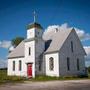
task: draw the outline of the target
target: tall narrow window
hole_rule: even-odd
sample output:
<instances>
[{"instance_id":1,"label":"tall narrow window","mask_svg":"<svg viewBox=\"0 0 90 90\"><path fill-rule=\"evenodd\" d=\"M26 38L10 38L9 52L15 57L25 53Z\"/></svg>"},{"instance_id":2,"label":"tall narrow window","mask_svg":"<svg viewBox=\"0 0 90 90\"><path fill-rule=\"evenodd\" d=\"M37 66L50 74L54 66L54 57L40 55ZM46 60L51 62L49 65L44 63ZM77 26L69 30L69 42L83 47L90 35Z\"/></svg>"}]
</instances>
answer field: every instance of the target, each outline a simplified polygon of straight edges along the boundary
<instances>
[{"instance_id":1,"label":"tall narrow window","mask_svg":"<svg viewBox=\"0 0 90 90\"><path fill-rule=\"evenodd\" d=\"M41 59L40 61L39 59L39 71L41 71L42 67L41 68L42 63Z\"/></svg>"},{"instance_id":2,"label":"tall narrow window","mask_svg":"<svg viewBox=\"0 0 90 90\"><path fill-rule=\"evenodd\" d=\"M73 42L71 40L71 50L73 53Z\"/></svg>"},{"instance_id":3,"label":"tall narrow window","mask_svg":"<svg viewBox=\"0 0 90 90\"><path fill-rule=\"evenodd\" d=\"M19 71L23 70L22 69L22 63L20 59L19 61Z\"/></svg>"},{"instance_id":4,"label":"tall narrow window","mask_svg":"<svg viewBox=\"0 0 90 90\"><path fill-rule=\"evenodd\" d=\"M80 68L79 63L79 59L77 57L77 69L79 72Z\"/></svg>"},{"instance_id":5,"label":"tall narrow window","mask_svg":"<svg viewBox=\"0 0 90 90\"><path fill-rule=\"evenodd\" d=\"M70 59L71 58L67 57L67 69L69 72L70 68Z\"/></svg>"},{"instance_id":6,"label":"tall narrow window","mask_svg":"<svg viewBox=\"0 0 90 90\"><path fill-rule=\"evenodd\" d=\"M15 61L13 61L13 71L15 71Z\"/></svg>"},{"instance_id":7,"label":"tall narrow window","mask_svg":"<svg viewBox=\"0 0 90 90\"><path fill-rule=\"evenodd\" d=\"M49 60L49 68L51 71L54 70L54 61L53 57L50 57Z\"/></svg>"},{"instance_id":8,"label":"tall narrow window","mask_svg":"<svg viewBox=\"0 0 90 90\"><path fill-rule=\"evenodd\" d=\"M31 48L29 46L29 55L31 55Z\"/></svg>"}]
</instances>

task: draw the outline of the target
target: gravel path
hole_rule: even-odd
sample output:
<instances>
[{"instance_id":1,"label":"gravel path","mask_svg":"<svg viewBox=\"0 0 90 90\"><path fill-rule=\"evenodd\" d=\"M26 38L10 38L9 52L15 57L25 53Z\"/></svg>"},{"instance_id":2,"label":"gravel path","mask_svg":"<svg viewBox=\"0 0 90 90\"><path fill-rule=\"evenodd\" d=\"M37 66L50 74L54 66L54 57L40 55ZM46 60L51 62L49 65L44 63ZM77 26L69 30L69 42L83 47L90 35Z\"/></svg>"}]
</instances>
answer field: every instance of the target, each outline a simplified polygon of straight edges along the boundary
<instances>
[{"instance_id":1,"label":"gravel path","mask_svg":"<svg viewBox=\"0 0 90 90\"><path fill-rule=\"evenodd\" d=\"M90 90L90 80L71 80L67 81L54 81L40 82L27 82L20 84L9 84L0 86L0 90Z\"/></svg>"}]
</instances>

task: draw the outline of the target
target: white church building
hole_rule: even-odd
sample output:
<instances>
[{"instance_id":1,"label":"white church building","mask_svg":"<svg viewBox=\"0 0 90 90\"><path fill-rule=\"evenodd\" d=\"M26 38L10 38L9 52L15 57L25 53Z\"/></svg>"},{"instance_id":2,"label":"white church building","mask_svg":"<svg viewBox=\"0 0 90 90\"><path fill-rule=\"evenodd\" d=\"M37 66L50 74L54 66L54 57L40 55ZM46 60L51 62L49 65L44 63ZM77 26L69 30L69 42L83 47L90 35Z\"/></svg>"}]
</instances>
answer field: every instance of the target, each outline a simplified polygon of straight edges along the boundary
<instances>
[{"instance_id":1,"label":"white church building","mask_svg":"<svg viewBox=\"0 0 90 90\"><path fill-rule=\"evenodd\" d=\"M63 76L69 76L84 75L86 73L85 70L85 56L86 54L84 49L75 30L74 29L64 30L56 30L55 34L54 34L50 40L45 41L42 39L43 31L44 31L41 25L35 22L33 23L28 25L27 30L27 35L26 39L21 42L10 54L9 52L8 59L8 75L12 76L14 75L19 76L30 77L34 77L38 75L54 76L58 77Z\"/></svg>"}]
</instances>

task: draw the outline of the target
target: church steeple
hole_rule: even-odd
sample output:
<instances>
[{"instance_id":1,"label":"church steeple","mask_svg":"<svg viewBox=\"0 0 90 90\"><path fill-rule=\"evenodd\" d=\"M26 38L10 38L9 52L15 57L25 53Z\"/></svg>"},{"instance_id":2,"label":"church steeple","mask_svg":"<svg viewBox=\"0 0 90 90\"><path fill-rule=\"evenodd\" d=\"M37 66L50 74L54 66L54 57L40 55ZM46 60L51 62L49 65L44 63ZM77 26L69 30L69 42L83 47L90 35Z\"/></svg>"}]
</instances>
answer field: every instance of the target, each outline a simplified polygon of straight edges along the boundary
<instances>
[{"instance_id":1,"label":"church steeple","mask_svg":"<svg viewBox=\"0 0 90 90\"><path fill-rule=\"evenodd\" d=\"M43 29L41 25L40 24L36 22L36 12L34 10L33 15L33 23L32 23L28 25L27 26L27 30L34 28L37 29L41 29L42 30Z\"/></svg>"},{"instance_id":2,"label":"church steeple","mask_svg":"<svg viewBox=\"0 0 90 90\"><path fill-rule=\"evenodd\" d=\"M42 26L38 23L36 21L36 12L34 10L33 15L33 23L32 23L28 25L27 26L27 38L33 38L40 37L38 38L42 37L43 31L43 30Z\"/></svg>"},{"instance_id":3,"label":"church steeple","mask_svg":"<svg viewBox=\"0 0 90 90\"><path fill-rule=\"evenodd\" d=\"M36 21L36 12L35 11L33 12L34 24Z\"/></svg>"}]
</instances>

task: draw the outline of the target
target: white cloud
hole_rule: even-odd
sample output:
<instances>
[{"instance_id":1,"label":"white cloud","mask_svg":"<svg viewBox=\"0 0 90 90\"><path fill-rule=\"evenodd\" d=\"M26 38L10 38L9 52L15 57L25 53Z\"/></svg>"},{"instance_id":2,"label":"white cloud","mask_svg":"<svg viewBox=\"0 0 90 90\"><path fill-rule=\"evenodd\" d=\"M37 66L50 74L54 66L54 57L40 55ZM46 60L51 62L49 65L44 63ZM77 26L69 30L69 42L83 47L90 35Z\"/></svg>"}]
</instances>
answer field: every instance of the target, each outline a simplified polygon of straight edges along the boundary
<instances>
[{"instance_id":1,"label":"white cloud","mask_svg":"<svg viewBox=\"0 0 90 90\"><path fill-rule=\"evenodd\" d=\"M11 41L2 40L4 41L0 41L0 46L1 48L5 48L8 49L11 45Z\"/></svg>"},{"instance_id":2,"label":"white cloud","mask_svg":"<svg viewBox=\"0 0 90 90\"><path fill-rule=\"evenodd\" d=\"M89 33L85 33L85 31L77 28L75 28L76 31L80 39L80 40L84 41L82 40L90 40L90 34Z\"/></svg>"},{"instance_id":3,"label":"white cloud","mask_svg":"<svg viewBox=\"0 0 90 90\"><path fill-rule=\"evenodd\" d=\"M57 25L51 25L53 26L48 26L48 27L45 31L43 35L43 39L46 40L52 39L51 38L55 32L56 28L60 29L59 28L59 26Z\"/></svg>"},{"instance_id":4,"label":"white cloud","mask_svg":"<svg viewBox=\"0 0 90 90\"><path fill-rule=\"evenodd\" d=\"M48 26L43 35L43 39L46 40L48 40L52 38L52 37L55 33L57 29L60 30L67 30L72 28L73 27L69 27L67 23L65 23L61 25L54 25ZM73 28L77 31L76 32L78 35L81 41L90 40L90 34L85 32L84 30L76 28L76 27ZM85 59L87 60L85 61L90 61L90 46L84 46L85 52L86 50L87 55Z\"/></svg>"},{"instance_id":5,"label":"white cloud","mask_svg":"<svg viewBox=\"0 0 90 90\"><path fill-rule=\"evenodd\" d=\"M54 34L57 30L65 30L69 29L68 24L66 23L62 24L61 26L57 25L52 25L47 27L47 29L45 29L45 31L43 35L43 39L46 40L47 40L51 39Z\"/></svg>"},{"instance_id":6,"label":"white cloud","mask_svg":"<svg viewBox=\"0 0 90 90\"><path fill-rule=\"evenodd\" d=\"M87 56L85 58L86 63L85 61L85 63L87 67L90 66L90 46L84 46L85 52L86 50Z\"/></svg>"},{"instance_id":7,"label":"white cloud","mask_svg":"<svg viewBox=\"0 0 90 90\"><path fill-rule=\"evenodd\" d=\"M87 54L86 58L90 60L90 46L84 46L84 48Z\"/></svg>"},{"instance_id":8,"label":"white cloud","mask_svg":"<svg viewBox=\"0 0 90 90\"><path fill-rule=\"evenodd\" d=\"M73 27L69 27L67 23L63 23L65 24L58 25L54 25L48 26L43 35L43 39L46 40L51 39L51 38L55 32L57 27L58 30L67 30L72 28ZM85 40L90 40L90 34L85 32L84 30L76 28L76 27L73 28L77 31L76 32L78 35L81 41L82 39L82 41Z\"/></svg>"},{"instance_id":9,"label":"white cloud","mask_svg":"<svg viewBox=\"0 0 90 90\"><path fill-rule=\"evenodd\" d=\"M0 59L0 68L6 68L7 66L7 60Z\"/></svg>"}]
</instances>

